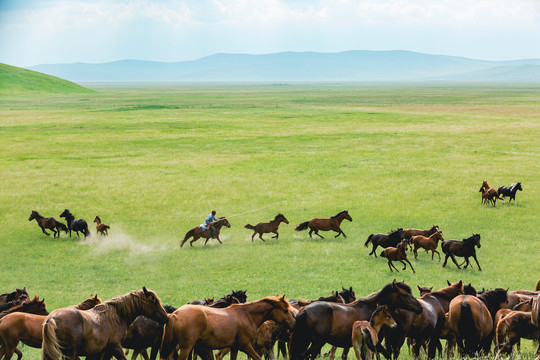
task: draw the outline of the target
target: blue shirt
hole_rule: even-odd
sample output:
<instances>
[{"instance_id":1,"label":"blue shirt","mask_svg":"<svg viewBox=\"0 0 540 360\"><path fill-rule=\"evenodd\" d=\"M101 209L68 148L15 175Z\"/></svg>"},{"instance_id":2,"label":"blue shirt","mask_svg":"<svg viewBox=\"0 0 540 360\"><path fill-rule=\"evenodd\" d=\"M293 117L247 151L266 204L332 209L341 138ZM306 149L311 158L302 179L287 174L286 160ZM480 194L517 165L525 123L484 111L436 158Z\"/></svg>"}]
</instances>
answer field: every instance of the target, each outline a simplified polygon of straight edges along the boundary
<instances>
[{"instance_id":1,"label":"blue shirt","mask_svg":"<svg viewBox=\"0 0 540 360\"><path fill-rule=\"evenodd\" d=\"M208 224L212 223L213 222L219 220L213 215L215 214L211 214L213 213L209 214L204 222L204 224L201 224L201 228L204 230L208 230L209 228Z\"/></svg>"}]
</instances>

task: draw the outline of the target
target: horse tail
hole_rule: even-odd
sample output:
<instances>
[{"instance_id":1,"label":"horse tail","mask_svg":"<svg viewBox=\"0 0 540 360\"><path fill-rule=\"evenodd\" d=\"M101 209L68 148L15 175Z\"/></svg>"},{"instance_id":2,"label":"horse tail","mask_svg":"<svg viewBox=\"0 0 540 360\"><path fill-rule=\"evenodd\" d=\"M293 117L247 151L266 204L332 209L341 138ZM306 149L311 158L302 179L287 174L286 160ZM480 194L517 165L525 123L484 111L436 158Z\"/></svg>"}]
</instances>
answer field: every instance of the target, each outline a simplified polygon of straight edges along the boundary
<instances>
[{"instance_id":1,"label":"horse tail","mask_svg":"<svg viewBox=\"0 0 540 360\"><path fill-rule=\"evenodd\" d=\"M308 349L311 342L310 335L311 331L307 323L307 316L305 312L306 311L302 311L296 316L294 328L290 339L289 346L289 350L290 360L300 360L308 358L305 353Z\"/></svg>"},{"instance_id":2,"label":"horse tail","mask_svg":"<svg viewBox=\"0 0 540 360\"><path fill-rule=\"evenodd\" d=\"M163 334L160 349L160 351L162 358L168 357L171 352L176 348L176 343L174 333L173 323L174 319L169 314L167 324L164 325Z\"/></svg>"},{"instance_id":3,"label":"horse tail","mask_svg":"<svg viewBox=\"0 0 540 360\"><path fill-rule=\"evenodd\" d=\"M301 223L293 230L298 231L306 230L308 227L309 221L308 221Z\"/></svg>"},{"instance_id":4,"label":"horse tail","mask_svg":"<svg viewBox=\"0 0 540 360\"><path fill-rule=\"evenodd\" d=\"M370 234L368 238L364 244L364 247L368 247L368 244L371 242L374 235L375 234Z\"/></svg>"},{"instance_id":5,"label":"horse tail","mask_svg":"<svg viewBox=\"0 0 540 360\"><path fill-rule=\"evenodd\" d=\"M192 228L194 229L189 230L186 234L184 238L180 244L180 247L182 247L185 242L191 237L195 235L194 234L196 228Z\"/></svg>"},{"instance_id":6,"label":"horse tail","mask_svg":"<svg viewBox=\"0 0 540 360\"><path fill-rule=\"evenodd\" d=\"M62 352L60 347L60 343L56 334L56 330L57 326L55 321L53 318L49 318L44 322L42 330L42 360L57 359L63 358Z\"/></svg>"},{"instance_id":7,"label":"horse tail","mask_svg":"<svg viewBox=\"0 0 540 360\"><path fill-rule=\"evenodd\" d=\"M255 230L255 226L248 224L247 224L243 227L247 229Z\"/></svg>"},{"instance_id":8,"label":"horse tail","mask_svg":"<svg viewBox=\"0 0 540 360\"><path fill-rule=\"evenodd\" d=\"M461 312L459 320L457 325L460 337L464 339L466 352L472 354L474 353L479 342L477 338L477 332L470 304L466 302L461 302Z\"/></svg>"},{"instance_id":9,"label":"horse tail","mask_svg":"<svg viewBox=\"0 0 540 360\"><path fill-rule=\"evenodd\" d=\"M377 351L376 346L373 341L372 335L369 329L368 328L364 328L361 330L362 334L363 338L364 338L366 343L368 347L372 352L376 352Z\"/></svg>"}]
</instances>

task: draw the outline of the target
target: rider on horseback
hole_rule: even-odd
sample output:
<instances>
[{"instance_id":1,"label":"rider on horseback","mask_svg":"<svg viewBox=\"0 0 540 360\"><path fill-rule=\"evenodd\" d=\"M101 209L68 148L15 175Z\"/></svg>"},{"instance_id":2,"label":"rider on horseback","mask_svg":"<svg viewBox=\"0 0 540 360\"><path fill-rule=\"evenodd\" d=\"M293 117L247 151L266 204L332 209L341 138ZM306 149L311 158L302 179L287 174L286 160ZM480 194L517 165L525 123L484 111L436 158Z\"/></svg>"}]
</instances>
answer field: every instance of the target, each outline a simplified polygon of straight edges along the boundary
<instances>
[{"instance_id":1,"label":"rider on horseback","mask_svg":"<svg viewBox=\"0 0 540 360\"><path fill-rule=\"evenodd\" d=\"M212 211L207 217L204 222L205 223L200 225L203 230L208 230L210 235L210 238L215 238L216 234L213 224L215 222L219 220L215 217L217 211L213 210Z\"/></svg>"}]
</instances>

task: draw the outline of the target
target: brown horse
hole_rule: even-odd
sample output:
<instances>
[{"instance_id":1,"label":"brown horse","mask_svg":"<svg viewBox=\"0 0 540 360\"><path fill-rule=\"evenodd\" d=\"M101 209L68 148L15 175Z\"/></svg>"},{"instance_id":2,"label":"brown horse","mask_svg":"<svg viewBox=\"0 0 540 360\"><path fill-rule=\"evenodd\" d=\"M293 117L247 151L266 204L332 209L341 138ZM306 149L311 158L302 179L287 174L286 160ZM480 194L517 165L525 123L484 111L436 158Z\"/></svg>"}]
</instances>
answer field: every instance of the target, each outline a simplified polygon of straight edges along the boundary
<instances>
[{"instance_id":1,"label":"brown horse","mask_svg":"<svg viewBox=\"0 0 540 360\"><path fill-rule=\"evenodd\" d=\"M513 346L519 343L520 339L523 338L533 340L538 340L540 336L539 329L532 322L532 317L531 312L516 311L512 311L499 321L496 328L496 346L498 349L495 359L497 359L502 355L507 355L512 354ZM540 355L540 346L537 351L537 354Z\"/></svg>"},{"instance_id":2,"label":"brown horse","mask_svg":"<svg viewBox=\"0 0 540 360\"><path fill-rule=\"evenodd\" d=\"M96 227L97 233L101 233L102 236L108 236L108 230L111 227L101 222L101 220L99 216L96 216L94 220L94 223L96 223Z\"/></svg>"},{"instance_id":3,"label":"brown horse","mask_svg":"<svg viewBox=\"0 0 540 360\"><path fill-rule=\"evenodd\" d=\"M504 200L504 199L499 197L498 190L494 188L491 188L488 183L484 180L480 189L479 190L482 194L482 204L487 204L491 202L495 207L496 201L497 199L505 201Z\"/></svg>"},{"instance_id":4,"label":"brown horse","mask_svg":"<svg viewBox=\"0 0 540 360\"><path fill-rule=\"evenodd\" d=\"M293 230L298 231L306 230L309 226L310 231L308 232L311 239L313 232L321 238L325 238L317 232L320 230L323 231L328 231L332 230L337 232L336 238L341 234L346 237L345 233L341 230L340 225L344 218L352 222L352 219L347 210L341 212L330 218L315 218L300 224Z\"/></svg>"},{"instance_id":5,"label":"brown horse","mask_svg":"<svg viewBox=\"0 0 540 360\"><path fill-rule=\"evenodd\" d=\"M432 261L436 252L439 258L439 262L441 260L440 253L436 250L438 246L438 241L444 241L444 239L441 231L437 231L428 237L420 235L412 236L411 241L414 246L413 252L416 260L418 256L417 249L422 248L426 250L426 252L431 251L432 253Z\"/></svg>"},{"instance_id":6,"label":"brown horse","mask_svg":"<svg viewBox=\"0 0 540 360\"><path fill-rule=\"evenodd\" d=\"M9 302L13 302L23 298L28 298L29 296L26 290L26 288L20 289L17 288L15 291L8 293L4 293L0 295L0 305L3 305L8 303Z\"/></svg>"},{"instance_id":7,"label":"brown horse","mask_svg":"<svg viewBox=\"0 0 540 360\"><path fill-rule=\"evenodd\" d=\"M421 235L427 237L428 237L438 231L439 231L439 226L437 225L433 225L430 229L426 230L423 230L411 228L403 230L403 239L405 240L409 240L414 236Z\"/></svg>"},{"instance_id":8,"label":"brown horse","mask_svg":"<svg viewBox=\"0 0 540 360\"><path fill-rule=\"evenodd\" d=\"M450 328L456 336L459 349L462 354L474 356L478 353L488 354L489 352L493 338L495 334L494 319L498 310L507 305L507 291L503 289L496 289L487 291L477 296L465 295L460 295L453 299L450 304L448 319Z\"/></svg>"},{"instance_id":9,"label":"brown horse","mask_svg":"<svg viewBox=\"0 0 540 360\"><path fill-rule=\"evenodd\" d=\"M290 342L290 360L314 358L319 354L322 347L327 343L337 347L341 347L347 350L352 346L351 338L353 323L359 320L366 320L370 319L378 304L388 306L390 310L394 311L398 308L406 309L418 313L423 311L422 307L416 298L412 296L410 286L402 282L394 282L386 285L379 291L365 298L360 298L349 304L342 304L327 302L316 302L306 307L297 315L295 327ZM346 350L343 355L346 356Z\"/></svg>"},{"instance_id":10,"label":"brown horse","mask_svg":"<svg viewBox=\"0 0 540 360\"><path fill-rule=\"evenodd\" d=\"M293 310L283 295L282 297L267 297L260 300L242 304L236 304L224 309L216 309L208 307L193 305L184 305L174 312L170 317L165 330L161 350L161 359L171 359L176 345L180 345L181 350L179 360L186 360L191 350L196 346L196 352L205 360L212 358L211 350L231 347L231 359L236 360L238 349L256 360L262 360L253 348L252 344L256 336L257 329L265 320L273 320L279 324L283 324L290 328L294 325Z\"/></svg>"},{"instance_id":11,"label":"brown horse","mask_svg":"<svg viewBox=\"0 0 540 360\"><path fill-rule=\"evenodd\" d=\"M272 238L278 239L279 235L278 230L280 223L283 222L289 225L289 222L283 214L278 214L274 219L269 222L265 223L261 222L256 224L255 226L248 224L244 226L247 230L248 229L254 230L251 240L253 241L255 235L259 233L259 237L262 241L266 241L262 237L262 233L272 233L276 234Z\"/></svg>"},{"instance_id":12,"label":"brown horse","mask_svg":"<svg viewBox=\"0 0 540 360\"><path fill-rule=\"evenodd\" d=\"M86 356L87 360L110 359L113 355L118 359L126 359L121 346L121 342L125 337L127 329L137 316L143 315L155 320L162 324L167 323L167 315L158 296L153 292L143 287L143 289L134 291L122 296L112 299L89 310L83 311L72 308L63 308L53 311L47 318L43 326L42 360L65 358L76 360L78 356Z\"/></svg>"},{"instance_id":13,"label":"brown horse","mask_svg":"<svg viewBox=\"0 0 540 360\"><path fill-rule=\"evenodd\" d=\"M392 268L399 272L399 270L393 265L393 261L399 261L405 266L402 270L406 269L407 262L414 273L416 273L411 263L408 261L406 252L407 248L407 241L403 241L398 244L396 248L392 247L387 248L381 252L380 256L386 258L388 261L388 265L391 271L393 271Z\"/></svg>"},{"instance_id":14,"label":"brown horse","mask_svg":"<svg viewBox=\"0 0 540 360\"><path fill-rule=\"evenodd\" d=\"M13 307L0 313L0 319L9 314L16 312L22 312L35 314L42 315L48 315L48 312L46 308L46 304L44 300L40 300L36 294L31 301L26 300L20 304Z\"/></svg>"},{"instance_id":15,"label":"brown horse","mask_svg":"<svg viewBox=\"0 0 540 360\"><path fill-rule=\"evenodd\" d=\"M31 221L35 219L45 235L50 236L46 229L53 231L53 237L59 237L61 229L67 233L69 229L64 224L52 217L46 218L40 215L37 211L33 210L28 220Z\"/></svg>"},{"instance_id":16,"label":"brown horse","mask_svg":"<svg viewBox=\"0 0 540 360\"><path fill-rule=\"evenodd\" d=\"M429 287L425 286L420 287L422 286L417 285L417 287L419 291L421 298L424 295L431 293L432 293L433 289L433 286Z\"/></svg>"},{"instance_id":17,"label":"brown horse","mask_svg":"<svg viewBox=\"0 0 540 360\"><path fill-rule=\"evenodd\" d=\"M352 337L351 341L357 360L372 360L372 353L377 353L376 347L379 342L378 334L382 326L396 327L397 325L390 312L387 306L383 305L378 307L373 313L369 321L357 321L353 323L352 333Z\"/></svg>"},{"instance_id":18,"label":"brown horse","mask_svg":"<svg viewBox=\"0 0 540 360\"><path fill-rule=\"evenodd\" d=\"M5 316L4 318L0 319L0 359L9 360L15 352L20 360L23 354L16 348L19 342L31 347L40 348L42 341L42 325L46 318L46 315L39 315L19 312L15 312ZM90 297L75 307L80 310L87 310L94 307L102 301L96 296L91 295Z\"/></svg>"},{"instance_id":19,"label":"brown horse","mask_svg":"<svg viewBox=\"0 0 540 360\"><path fill-rule=\"evenodd\" d=\"M203 230L201 226L197 226L187 232L183 240L180 244L180 247L183 247L184 244L189 238L194 237L190 242L190 246L193 246L193 243L201 237L205 239L204 245L206 245L208 241L211 237L210 230ZM220 231L223 226L229 227L230 229L231 225L228 220L224 217L222 217L212 224L215 230L215 237L221 245L222 243L219 237Z\"/></svg>"}]
</instances>

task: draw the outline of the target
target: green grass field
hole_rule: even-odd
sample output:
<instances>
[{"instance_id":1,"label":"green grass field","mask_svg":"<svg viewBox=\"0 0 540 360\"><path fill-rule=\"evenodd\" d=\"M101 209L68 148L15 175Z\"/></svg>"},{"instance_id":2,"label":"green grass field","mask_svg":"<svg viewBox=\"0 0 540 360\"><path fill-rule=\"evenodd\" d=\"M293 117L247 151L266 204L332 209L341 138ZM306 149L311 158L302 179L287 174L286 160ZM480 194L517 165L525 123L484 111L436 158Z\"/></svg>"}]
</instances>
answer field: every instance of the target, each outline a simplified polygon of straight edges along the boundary
<instances>
[{"instance_id":1,"label":"green grass field","mask_svg":"<svg viewBox=\"0 0 540 360\"><path fill-rule=\"evenodd\" d=\"M143 286L155 290L164 302L178 306L194 299L224 295L234 289L248 289L248 301L268 295L284 294L289 298L314 298L351 285L360 297L375 291L395 278L416 285L432 285L437 289L460 279L481 288L533 289L540 276L539 248L540 178L540 85L372 84L164 84L85 84L96 93L69 95L0 97L0 273L3 293L25 285L29 293L44 297L50 310L80 302L92 293L106 300ZM439 225L446 239L461 239L479 232L483 238L477 255L483 270L458 270L452 262L445 268L424 251L412 263L416 270L391 273L385 260L368 256L364 243L370 233L386 232L399 227L429 228L433 224ZM86 240L46 237L29 217L32 210L57 218L65 208L89 222L92 236ZM222 216L230 216L231 228L222 231L223 245L195 243L194 248L178 248L186 231L201 223L213 208ZM310 239L307 232L293 232L295 225L315 217L329 217L348 209L354 221L343 223L346 240L325 232L326 239ZM520 181L525 189L517 194L517 206L497 204L495 208L481 205L479 189L483 179L494 187ZM250 242L251 232L242 226L272 219L280 211L291 221L280 228L280 239ZM107 238L97 238L93 220L96 215L112 227ZM534 349L526 340L522 358L533 358ZM39 351L25 348L25 357L38 358ZM278 204L239 216L234 215Z\"/></svg>"}]
</instances>

